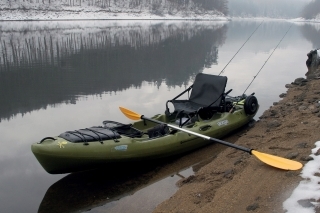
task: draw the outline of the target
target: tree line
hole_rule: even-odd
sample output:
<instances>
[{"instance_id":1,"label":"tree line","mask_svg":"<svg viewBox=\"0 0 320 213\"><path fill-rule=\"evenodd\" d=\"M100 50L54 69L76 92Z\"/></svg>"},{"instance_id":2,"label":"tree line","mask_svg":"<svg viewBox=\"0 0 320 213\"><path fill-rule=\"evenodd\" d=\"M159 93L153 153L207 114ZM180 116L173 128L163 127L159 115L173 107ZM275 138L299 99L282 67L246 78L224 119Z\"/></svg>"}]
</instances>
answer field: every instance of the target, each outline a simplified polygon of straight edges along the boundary
<instances>
[{"instance_id":1,"label":"tree line","mask_svg":"<svg viewBox=\"0 0 320 213\"><path fill-rule=\"evenodd\" d=\"M229 8L229 13L231 16L242 17L260 17L283 18L296 18L301 16L301 12L305 5L306 5L306 1L300 0L280 0L282 1L276 0L229 0L228 6Z\"/></svg>"},{"instance_id":2,"label":"tree line","mask_svg":"<svg viewBox=\"0 0 320 213\"><path fill-rule=\"evenodd\" d=\"M96 7L102 9L118 8L119 9L135 9L146 10L162 12L162 13L169 12L174 10L183 11L190 11L199 10L210 11L215 10L221 12L226 15L228 12L228 4L227 0L16 0L12 1L8 1L5 5L10 8L15 7L13 8L34 9L35 5L42 9L44 8L49 9L70 9L70 7L79 7L83 8L92 7Z\"/></svg>"}]
</instances>

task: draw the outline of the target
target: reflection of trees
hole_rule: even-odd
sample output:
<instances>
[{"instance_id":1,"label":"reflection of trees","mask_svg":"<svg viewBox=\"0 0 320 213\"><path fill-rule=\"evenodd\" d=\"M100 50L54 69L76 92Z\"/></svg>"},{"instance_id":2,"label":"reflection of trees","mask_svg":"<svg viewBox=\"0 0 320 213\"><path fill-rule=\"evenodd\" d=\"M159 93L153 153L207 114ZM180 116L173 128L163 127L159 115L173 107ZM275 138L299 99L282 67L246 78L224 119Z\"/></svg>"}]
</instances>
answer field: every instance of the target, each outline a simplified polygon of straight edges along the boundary
<instances>
[{"instance_id":1,"label":"reflection of trees","mask_svg":"<svg viewBox=\"0 0 320 213\"><path fill-rule=\"evenodd\" d=\"M186 26L179 28L173 25L166 28L162 25L151 26L151 33L147 34L143 31L135 30L130 30L125 33L117 32L115 35L111 33L112 29L84 35L77 33L71 33L64 37L57 39L55 35L33 36L13 42L13 40L2 41L0 61L0 100L7 100L5 104L0 104L0 119L9 118L18 113L24 113L51 105L53 106L60 103L75 103L78 95L93 95L107 92L123 90L133 86L138 87L145 81L160 83L164 80L168 86L173 86L187 84L189 79L204 68L216 62L218 53L217 46L223 44L225 37L226 27L215 29L211 27L202 26L190 27Z\"/></svg>"},{"instance_id":2,"label":"reflection of trees","mask_svg":"<svg viewBox=\"0 0 320 213\"><path fill-rule=\"evenodd\" d=\"M284 40L290 42L281 42L278 48L286 49L289 44L297 41L301 37L299 32L296 32L297 28L291 27L292 23L286 22L277 22L276 24L273 22L263 22L259 28L245 45L246 50L249 50L253 52L268 52L272 51L288 29L290 28L289 33L285 36ZM225 45L231 44L234 46L239 47L244 43L244 39L248 38L261 22L250 22L252 21L247 22L239 21L241 22L234 21L229 24L228 33L228 43ZM242 39L239 39L239 35L243 35Z\"/></svg>"},{"instance_id":3,"label":"reflection of trees","mask_svg":"<svg viewBox=\"0 0 320 213\"><path fill-rule=\"evenodd\" d=\"M320 15L320 0L314 0L310 2L303 8L301 16L307 19L311 19L315 18L319 13Z\"/></svg>"},{"instance_id":4,"label":"reflection of trees","mask_svg":"<svg viewBox=\"0 0 320 213\"><path fill-rule=\"evenodd\" d=\"M301 31L301 32L304 37L311 42L314 49L319 49L320 47L319 30L318 28L318 30L312 25L306 24L300 27Z\"/></svg>"}]
</instances>

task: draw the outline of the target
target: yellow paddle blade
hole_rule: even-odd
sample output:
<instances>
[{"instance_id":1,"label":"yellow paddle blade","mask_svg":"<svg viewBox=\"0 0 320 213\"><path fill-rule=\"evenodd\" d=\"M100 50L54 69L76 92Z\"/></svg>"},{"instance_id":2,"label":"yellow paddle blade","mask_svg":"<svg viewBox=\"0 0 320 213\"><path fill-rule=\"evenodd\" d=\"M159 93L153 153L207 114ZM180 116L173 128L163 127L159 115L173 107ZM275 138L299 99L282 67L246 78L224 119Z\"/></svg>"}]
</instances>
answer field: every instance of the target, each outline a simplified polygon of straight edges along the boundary
<instances>
[{"instance_id":1,"label":"yellow paddle blade","mask_svg":"<svg viewBox=\"0 0 320 213\"><path fill-rule=\"evenodd\" d=\"M141 115L138 114L130 110L123 107L119 107L119 108L124 115L130 119L134 120L138 120L141 119Z\"/></svg>"},{"instance_id":2,"label":"yellow paddle blade","mask_svg":"<svg viewBox=\"0 0 320 213\"><path fill-rule=\"evenodd\" d=\"M259 152L252 149L251 154L255 155L258 159L267 164L274 167L286 170L297 170L301 168L302 168L302 164L299 162L276 156L264 153Z\"/></svg>"}]
</instances>

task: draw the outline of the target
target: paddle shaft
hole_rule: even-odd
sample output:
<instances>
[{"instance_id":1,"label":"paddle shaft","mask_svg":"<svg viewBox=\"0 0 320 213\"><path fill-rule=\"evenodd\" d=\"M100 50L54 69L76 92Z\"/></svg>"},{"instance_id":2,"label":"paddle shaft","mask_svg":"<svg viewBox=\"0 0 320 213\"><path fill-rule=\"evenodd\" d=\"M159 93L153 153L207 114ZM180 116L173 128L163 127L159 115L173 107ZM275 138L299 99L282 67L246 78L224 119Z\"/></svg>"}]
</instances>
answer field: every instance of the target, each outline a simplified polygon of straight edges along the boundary
<instances>
[{"instance_id":1,"label":"paddle shaft","mask_svg":"<svg viewBox=\"0 0 320 213\"><path fill-rule=\"evenodd\" d=\"M164 124L174 129L179 130L198 137L215 142L234 148L244 151L253 155L259 159L261 161L271 166L282 169L287 170L296 170L300 169L303 165L299 162L264 153L256 151L257 150L250 149L236 145L231 143L207 136L188 130L172 125L156 120L143 116L123 107L119 107L122 112L129 118L133 120L137 120L142 119L150 121L156 123L160 124Z\"/></svg>"},{"instance_id":2,"label":"paddle shaft","mask_svg":"<svg viewBox=\"0 0 320 213\"><path fill-rule=\"evenodd\" d=\"M232 143L221 140L214 138L212 138L208 136L191 131L185 129L169 124L156 120L150 118L144 117L146 116L141 115L141 119L147 120L156 123L161 124L165 124L170 127L174 129L182 131L187 133L193 135L200 137L204 139L216 142L227 146L241 150L246 152L250 154L251 154L252 149L251 149L237 145L233 144Z\"/></svg>"}]
</instances>

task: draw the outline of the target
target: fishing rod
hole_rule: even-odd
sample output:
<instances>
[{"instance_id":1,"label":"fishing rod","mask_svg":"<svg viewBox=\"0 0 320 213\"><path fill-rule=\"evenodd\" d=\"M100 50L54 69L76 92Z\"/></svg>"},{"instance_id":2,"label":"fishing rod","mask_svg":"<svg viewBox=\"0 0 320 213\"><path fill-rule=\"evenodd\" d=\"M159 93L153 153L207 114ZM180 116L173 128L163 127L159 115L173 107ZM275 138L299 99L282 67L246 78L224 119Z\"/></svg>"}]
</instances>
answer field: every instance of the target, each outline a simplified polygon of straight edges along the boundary
<instances>
[{"instance_id":1,"label":"fishing rod","mask_svg":"<svg viewBox=\"0 0 320 213\"><path fill-rule=\"evenodd\" d=\"M256 28L248 38L238 50L234 55L225 66L219 74L218 76L219 76L223 73L225 69L230 63L233 59L238 53L247 42L257 30L261 25L264 21L264 19Z\"/></svg>"},{"instance_id":2,"label":"fishing rod","mask_svg":"<svg viewBox=\"0 0 320 213\"><path fill-rule=\"evenodd\" d=\"M291 28L293 24L291 24L289 28L279 42L272 52L267 59L260 69L257 73L253 78L249 85L248 86L239 98L235 105L231 108L229 112L233 112L234 108L235 110L235 106L243 97L244 99L245 93L248 89L259 74L267 62L273 54L284 38L287 34ZM256 94L254 93L250 94L252 95Z\"/></svg>"},{"instance_id":3,"label":"fishing rod","mask_svg":"<svg viewBox=\"0 0 320 213\"><path fill-rule=\"evenodd\" d=\"M272 52L267 59L260 69L257 73L253 78L249 85L248 86L243 93L242 96L243 98L243 96L247 90L251 85L256 78L259 74L265 65L273 54L280 44L291 28L293 24L291 24L289 28L279 42Z\"/></svg>"}]
</instances>

